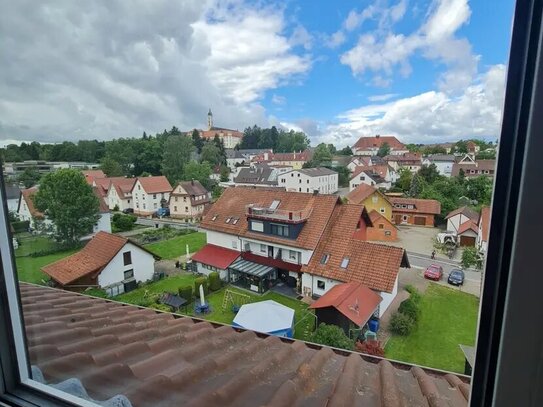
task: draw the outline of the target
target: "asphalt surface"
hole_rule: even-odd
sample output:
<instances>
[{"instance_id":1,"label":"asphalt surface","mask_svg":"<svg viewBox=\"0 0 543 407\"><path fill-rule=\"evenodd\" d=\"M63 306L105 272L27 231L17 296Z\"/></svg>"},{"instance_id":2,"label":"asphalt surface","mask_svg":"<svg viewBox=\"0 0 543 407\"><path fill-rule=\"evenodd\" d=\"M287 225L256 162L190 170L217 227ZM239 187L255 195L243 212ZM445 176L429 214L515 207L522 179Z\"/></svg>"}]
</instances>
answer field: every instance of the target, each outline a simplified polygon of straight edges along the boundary
<instances>
[{"instance_id":1,"label":"asphalt surface","mask_svg":"<svg viewBox=\"0 0 543 407\"><path fill-rule=\"evenodd\" d=\"M161 226L165 225L169 225L176 228L183 229L189 228L192 229L197 229L199 225L184 222L174 221L168 218L150 218L138 217L136 224L143 225L152 227L156 227L157 224Z\"/></svg>"}]
</instances>

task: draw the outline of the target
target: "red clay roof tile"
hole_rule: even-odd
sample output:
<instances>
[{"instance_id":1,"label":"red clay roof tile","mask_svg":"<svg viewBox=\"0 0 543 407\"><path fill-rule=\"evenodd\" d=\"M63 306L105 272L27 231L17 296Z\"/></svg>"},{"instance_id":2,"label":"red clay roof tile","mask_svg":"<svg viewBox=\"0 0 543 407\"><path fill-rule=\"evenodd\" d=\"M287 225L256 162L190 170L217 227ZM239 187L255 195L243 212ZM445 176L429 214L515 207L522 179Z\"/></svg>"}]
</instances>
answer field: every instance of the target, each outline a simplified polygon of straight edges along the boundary
<instances>
[{"instance_id":1,"label":"red clay roof tile","mask_svg":"<svg viewBox=\"0 0 543 407\"><path fill-rule=\"evenodd\" d=\"M240 252L222 247L211 244L207 244L199 251L193 255L192 260L212 266L221 269L225 269L231 264L240 256Z\"/></svg>"},{"instance_id":2,"label":"red clay roof tile","mask_svg":"<svg viewBox=\"0 0 543 407\"><path fill-rule=\"evenodd\" d=\"M147 177L138 177L137 179L140 183L143 189L147 194L151 194L163 192L171 192L172 188L169 182L165 176L151 176Z\"/></svg>"},{"instance_id":3,"label":"red clay roof tile","mask_svg":"<svg viewBox=\"0 0 543 407\"><path fill-rule=\"evenodd\" d=\"M423 213L428 214L441 214L441 206L440 202L436 200L426 199L404 198L392 197L388 197L393 206L393 211L396 210L403 212ZM415 207L413 209L403 208L395 208L394 206L395 204L404 205L412 205Z\"/></svg>"}]
</instances>

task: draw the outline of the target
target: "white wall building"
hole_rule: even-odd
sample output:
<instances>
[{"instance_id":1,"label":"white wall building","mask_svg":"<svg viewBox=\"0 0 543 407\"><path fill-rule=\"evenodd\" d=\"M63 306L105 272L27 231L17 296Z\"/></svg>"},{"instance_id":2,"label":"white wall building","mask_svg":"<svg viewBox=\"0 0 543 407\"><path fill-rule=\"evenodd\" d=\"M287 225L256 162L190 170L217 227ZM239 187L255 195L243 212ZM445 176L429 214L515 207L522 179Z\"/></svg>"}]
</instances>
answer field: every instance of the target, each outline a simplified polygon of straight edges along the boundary
<instances>
[{"instance_id":1,"label":"white wall building","mask_svg":"<svg viewBox=\"0 0 543 407\"><path fill-rule=\"evenodd\" d=\"M159 208L168 207L168 204L172 188L165 176L151 176L149 177L138 177L132 189L132 195L134 202L133 210L136 215L149 216L156 212Z\"/></svg>"},{"instance_id":2,"label":"white wall building","mask_svg":"<svg viewBox=\"0 0 543 407\"><path fill-rule=\"evenodd\" d=\"M321 194L335 194L338 190L338 173L327 168L321 167L317 168L311 168L294 170L278 175L278 187L285 187L287 191L292 191L310 193L317 191Z\"/></svg>"},{"instance_id":3,"label":"white wall building","mask_svg":"<svg viewBox=\"0 0 543 407\"><path fill-rule=\"evenodd\" d=\"M452 173L453 163L454 165L456 156L452 155L432 155L423 159L422 164L428 166L434 163L438 171L442 176L450 177Z\"/></svg>"}]
</instances>

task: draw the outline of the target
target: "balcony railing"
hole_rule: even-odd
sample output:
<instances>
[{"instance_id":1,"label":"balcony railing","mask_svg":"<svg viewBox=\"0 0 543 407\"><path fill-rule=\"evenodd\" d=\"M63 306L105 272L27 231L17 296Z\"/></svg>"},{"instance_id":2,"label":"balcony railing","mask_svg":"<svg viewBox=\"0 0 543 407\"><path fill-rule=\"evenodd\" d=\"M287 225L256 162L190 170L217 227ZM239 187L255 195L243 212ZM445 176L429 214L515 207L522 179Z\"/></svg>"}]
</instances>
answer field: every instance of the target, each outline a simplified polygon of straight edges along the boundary
<instances>
[{"instance_id":1,"label":"balcony railing","mask_svg":"<svg viewBox=\"0 0 543 407\"><path fill-rule=\"evenodd\" d=\"M306 221L310 215L311 211L310 209L295 210L291 210L273 209L265 207L255 204L251 204L246 206L246 216L249 217L273 220L296 223Z\"/></svg>"}]
</instances>

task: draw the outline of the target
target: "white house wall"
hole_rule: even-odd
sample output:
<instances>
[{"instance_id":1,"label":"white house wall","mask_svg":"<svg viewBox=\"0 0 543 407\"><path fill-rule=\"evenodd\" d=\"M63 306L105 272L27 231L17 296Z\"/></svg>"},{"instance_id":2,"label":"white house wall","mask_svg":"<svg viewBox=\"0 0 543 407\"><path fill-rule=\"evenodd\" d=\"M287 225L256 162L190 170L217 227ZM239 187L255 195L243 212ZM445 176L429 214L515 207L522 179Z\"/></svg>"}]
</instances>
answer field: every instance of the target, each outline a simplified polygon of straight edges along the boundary
<instances>
[{"instance_id":1,"label":"white house wall","mask_svg":"<svg viewBox=\"0 0 543 407\"><path fill-rule=\"evenodd\" d=\"M11 212L17 212L18 207L19 199L15 198L13 199L8 199L7 202L8 211Z\"/></svg>"},{"instance_id":2,"label":"white house wall","mask_svg":"<svg viewBox=\"0 0 543 407\"><path fill-rule=\"evenodd\" d=\"M205 265L199 262L196 262L197 268L197 272L203 274L207 276L209 276L210 273L214 271L209 269L205 267ZM228 271L223 269L218 269L216 270L219 274L222 281L227 281L228 277Z\"/></svg>"},{"instance_id":3,"label":"white house wall","mask_svg":"<svg viewBox=\"0 0 543 407\"><path fill-rule=\"evenodd\" d=\"M457 214L457 215L450 217L447 221L447 230L450 231L457 233L460 226L461 225L465 222L471 219L468 218L468 217L463 214Z\"/></svg>"},{"instance_id":4,"label":"white house wall","mask_svg":"<svg viewBox=\"0 0 543 407\"><path fill-rule=\"evenodd\" d=\"M128 197L124 199L121 199L118 194L115 187L111 186L108 192L107 198L109 209L113 210L117 205L120 211L122 211L129 208L133 208L132 198Z\"/></svg>"},{"instance_id":5,"label":"white house wall","mask_svg":"<svg viewBox=\"0 0 543 407\"><path fill-rule=\"evenodd\" d=\"M398 285L398 277L397 277L394 285L392 293L380 292L376 291L376 294L377 293L381 296L382 300L379 306L379 318L383 317L382 316L388 308L396 296L397 295Z\"/></svg>"},{"instance_id":6,"label":"white house wall","mask_svg":"<svg viewBox=\"0 0 543 407\"><path fill-rule=\"evenodd\" d=\"M207 238L207 243L226 248L233 250L241 251L241 244L238 237L235 235L228 234L220 232L207 230L206 232Z\"/></svg>"},{"instance_id":7,"label":"white house wall","mask_svg":"<svg viewBox=\"0 0 543 407\"><path fill-rule=\"evenodd\" d=\"M281 259L286 262L294 264L308 264L309 261L313 253L313 251L279 244L275 243L270 243L265 241L261 241L253 239L242 238L243 250L247 243L251 252L258 255L262 256L267 257L267 246L272 246L275 248L279 248L282 250L282 254ZM297 253L296 260L290 258L290 251L293 251ZM261 251L261 245L266 245L266 251ZM300 259L300 263L298 262L298 258Z\"/></svg>"},{"instance_id":8,"label":"white house wall","mask_svg":"<svg viewBox=\"0 0 543 407\"><path fill-rule=\"evenodd\" d=\"M98 276L98 283L100 287L105 287L122 282L124 279L124 272L133 269L135 281L142 281L144 282L152 279L154 271L154 257L149 253L143 250L131 243L126 243L123 247ZM127 252L130 251L132 263L125 266L124 263L123 253Z\"/></svg>"},{"instance_id":9,"label":"white house wall","mask_svg":"<svg viewBox=\"0 0 543 407\"><path fill-rule=\"evenodd\" d=\"M278 180L278 186L285 187L287 191L294 191L307 193L311 193L315 190L318 190L322 194L332 194L338 191L338 174L334 174L318 176L309 176L301 172L295 170L279 175Z\"/></svg>"},{"instance_id":10,"label":"white house wall","mask_svg":"<svg viewBox=\"0 0 543 407\"><path fill-rule=\"evenodd\" d=\"M94 227L93 229L93 233L97 233L98 231L102 231L106 232L111 233L111 217L109 212L105 213L101 213L99 219L97 223Z\"/></svg>"}]
</instances>

